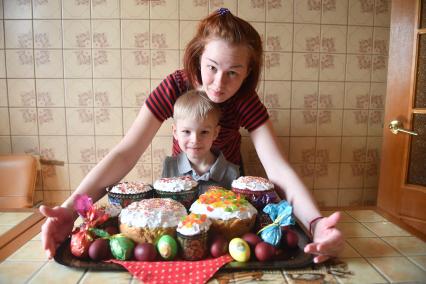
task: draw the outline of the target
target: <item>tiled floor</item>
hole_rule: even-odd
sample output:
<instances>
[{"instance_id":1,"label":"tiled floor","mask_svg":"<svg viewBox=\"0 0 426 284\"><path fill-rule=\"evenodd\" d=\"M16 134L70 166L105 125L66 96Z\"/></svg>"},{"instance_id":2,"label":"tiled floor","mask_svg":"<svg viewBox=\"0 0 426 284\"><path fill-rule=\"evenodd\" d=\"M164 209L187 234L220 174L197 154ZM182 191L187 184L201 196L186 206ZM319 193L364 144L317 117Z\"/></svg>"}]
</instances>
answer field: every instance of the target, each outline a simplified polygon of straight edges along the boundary
<instances>
[{"instance_id":1,"label":"tiled floor","mask_svg":"<svg viewBox=\"0 0 426 284\"><path fill-rule=\"evenodd\" d=\"M237 272L228 274L218 273L209 283L256 283L260 280L264 283L426 283L426 243L410 234L371 210L343 211L343 217L339 227L346 236L346 242L343 254L336 260L327 264L301 270ZM104 283L139 283L128 272L104 272L80 270L62 266L52 261L46 261L41 246L40 234L38 235L0 264L0 283ZM324 214L332 213L325 210Z\"/></svg>"}]
</instances>

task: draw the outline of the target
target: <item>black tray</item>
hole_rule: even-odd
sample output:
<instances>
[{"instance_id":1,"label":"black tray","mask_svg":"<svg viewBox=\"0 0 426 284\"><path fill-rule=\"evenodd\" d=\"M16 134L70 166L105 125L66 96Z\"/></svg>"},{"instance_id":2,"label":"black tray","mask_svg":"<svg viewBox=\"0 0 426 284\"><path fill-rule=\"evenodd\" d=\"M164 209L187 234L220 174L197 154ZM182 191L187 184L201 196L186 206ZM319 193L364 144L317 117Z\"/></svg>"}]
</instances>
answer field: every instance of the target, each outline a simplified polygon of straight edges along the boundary
<instances>
[{"instance_id":1,"label":"black tray","mask_svg":"<svg viewBox=\"0 0 426 284\"><path fill-rule=\"evenodd\" d=\"M310 239L298 225L297 225L292 228L297 234L299 238L298 246L299 247L288 252L288 257L283 260L275 260L263 262L256 261L240 262L231 262L220 268L220 271L227 271L250 270L260 269L264 270L285 269L293 269L306 267L312 265L312 255L304 253L303 249L305 245L309 243ZM79 259L72 255L70 249L70 237L59 246L53 259L60 264L70 267L103 271L107 270L110 271L125 271L126 269L122 266L118 264L107 262L99 262L88 259Z\"/></svg>"}]
</instances>

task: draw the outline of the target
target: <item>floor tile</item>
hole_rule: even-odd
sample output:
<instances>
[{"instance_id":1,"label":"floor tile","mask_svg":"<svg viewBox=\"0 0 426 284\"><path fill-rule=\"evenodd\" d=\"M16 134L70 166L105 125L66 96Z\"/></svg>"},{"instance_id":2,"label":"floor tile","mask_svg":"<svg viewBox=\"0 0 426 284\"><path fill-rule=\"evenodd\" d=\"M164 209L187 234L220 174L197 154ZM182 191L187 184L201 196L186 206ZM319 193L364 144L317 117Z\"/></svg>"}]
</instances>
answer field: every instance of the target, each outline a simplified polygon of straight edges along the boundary
<instances>
[{"instance_id":1,"label":"floor tile","mask_svg":"<svg viewBox=\"0 0 426 284\"><path fill-rule=\"evenodd\" d=\"M13 260L17 261L20 260L24 261L29 260L36 260L45 261L46 259L46 255L42 247L41 241L34 241L30 240L8 258L8 260Z\"/></svg>"},{"instance_id":2,"label":"floor tile","mask_svg":"<svg viewBox=\"0 0 426 284\"><path fill-rule=\"evenodd\" d=\"M0 214L0 224L3 225L15 225L21 222L34 213L30 212L5 212Z\"/></svg>"},{"instance_id":3,"label":"floor tile","mask_svg":"<svg viewBox=\"0 0 426 284\"><path fill-rule=\"evenodd\" d=\"M364 223L363 223L366 227L377 235L381 237L394 236L411 236L411 234L406 231L402 229L398 226L390 222L384 222Z\"/></svg>"},{"instance_id":4,"label":"floor tile","mask_svg":"<svg viewBox=\"0 0 426 284\"><path fill-rule=\"evenodd\" d=\"M383 237L382 239L402 253L402 254L407 255L426 255L426 243L419 239L415 237Z\"/></svg>"},{"instance_id":5,"label":"floor tile","mask_svg":"<svg viewBox=\"0 0 426 284\"><path fill-rule=\"evenodd\" d=\"M132 276L129 272L125 271L121 272L109 271L93 271L89 270L83 277L79 283L82 284L92 283L113 284L128 284L132 280Z\"/></svg>"},{"instance_id":6,"label":"floor tile","mask_svg":"<svg viewBox=\"0 0 426 284\"><path fill-rule=\"evenodd\" d=\"M341 211L341 218L340 222L355 222L357 221L345 212L346 211ZM335 212L337 211L326 210L322 210L320 211L323 216L329 216Z\"/></svg>"},{"instance_id":7,"label":"floor tile","mask_svg":"<svg viewBox=\"0 0 426 284\"><path fill-rule=\"evenodd\" d=\"M372 210L353 210L349 211L346 211L346 213L355 219L360 222L373 222L386 221L386 219L374 211Z\"/></svg>"},{"instance_id":8,"label":"floor tile","mask_svg":"<svg viewBox=\"0 0 426 284\"><path fill-rule=\"evenodd\" d=\"M336 279L333 275L328 273L325 265L321 265L315 269L308 269L290 270L284 271L285 280L290 284L309 283L324 283L333 284L338 283Z\"/></svg>"},{"instance_id":9,"label":"floor tile","mask_svg":"<svg viewBox=\"0 0 426 284\"><path fill-rule=\"evenodd\" d=\"M385 242L379 238L351 238L346 240L355 250L365 257L377 257L398 256L402 255L400 253Z\"/></svg>"},{"instance_id":10,"label":"floor tile","mask_svg":"<svg viewBox=\"0 0 426 284\"><path fill-rule=\"evenodd\" d=\"M366 227L359 223L338 223L336 227L341 230L345 238L358 237L376 237L376 235L371 231L366 228Z\"/></svg>"},{"instance_id":11,"label":"floor tile","mask_svg":"<svg viewBox=\"0 0 426 284\"><path fill-rule=\"evenodd\" d=\"M10 229L14 227L14 225L0 225L0 235L1 235L5 233L10 230Z\"/></svg>"},{"instance_id":12,"label":"floor tile","mask_svg":"<svg viewBox=\"0 0 426 284\"><path fill-rule=\"evenodd\" d=\"M344 260L347 266L347 270L352 274L348 274L343 277L337 277L339 283L378 283L388 283L386 279L371 266L365 259L361 258L349 258Z\"/></svg>"},{"instance_id":13,"label":"floor tile","mask_svg":"<svg viewBox=\"0 0 426 284\"><path fill-rule=\"evenodd\" d=\"M45 265L32 277L28 283L51 283L72 284L77 283L82 278L85 271L84 269L76 269L65 266L59 264L54 261L47 261Z\"/></svg>"},{"instance_id":14,"label":"floor tile","mask_svg":"<svg viewBox=\"0 0 426 284\"><path fill-rule=\"evenodd\" d=\"M0 283L6 283L10 284L17 283L25 283L36 271L40 269L40 267L46 262L38 261L10 261L6 260L0 264Z\"/></svg>"},{"instance_id":15,"label":"floor tile","mask_svg":"<svg viewBox=\"0 0 426 284\"><path fill-rule=\"evenodd\" d=\"M342 253L339 256L339 258L348 258L361 257L361 256L346 240L344 245L344 249Z\"/></svg>"},{"instance_id":16,"label":"floor tile","mask_svg":"<svg viewBox=\"0 0 426 284\"><path fill-rule=\"evenodd\" d=\"M425 271L426 271L426 256L411 256L407 258L409 258L409 259L420 267Z\"/></svg>"},{"instance_id":17,"label":"floor tile","mask_svg":"<svg viewBox=\"0 0 426 284\"><path fill-rule=\"evenodd\" d=\"M416 265L411 262L405 257L381 257L379 258L368 258L367 260L381 272L389 281L394 282L407 282L411 283L413 282L420 283L424 283L426 276L426 272L421 269Z\"/></svg>"}]
</instances>

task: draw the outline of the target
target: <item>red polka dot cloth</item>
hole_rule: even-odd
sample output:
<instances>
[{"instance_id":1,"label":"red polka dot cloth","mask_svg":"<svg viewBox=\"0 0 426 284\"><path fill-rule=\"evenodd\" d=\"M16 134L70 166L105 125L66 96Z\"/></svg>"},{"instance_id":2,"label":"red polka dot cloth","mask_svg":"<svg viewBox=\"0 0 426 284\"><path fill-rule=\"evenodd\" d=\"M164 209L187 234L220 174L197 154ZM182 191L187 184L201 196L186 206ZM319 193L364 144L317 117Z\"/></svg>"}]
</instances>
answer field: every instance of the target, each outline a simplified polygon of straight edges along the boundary
<instances>
[{"instance_id":1,"label":"red polka dot cloth","mask_svg":"<svg viewBox=\"0 0 426 284\"><path fill-rule=\"evenodd\" d=\"M110 261L121 265L127 269L130 273L144 283L158 284L165 283L171 284L173 283L182 284L180 283L191 284L206 283L222 266L232 261L232 257L229 255L225 255L220 257L198 261L159 261L155 262L131 261L109 260Z\"/></svg>"}]
</instances>

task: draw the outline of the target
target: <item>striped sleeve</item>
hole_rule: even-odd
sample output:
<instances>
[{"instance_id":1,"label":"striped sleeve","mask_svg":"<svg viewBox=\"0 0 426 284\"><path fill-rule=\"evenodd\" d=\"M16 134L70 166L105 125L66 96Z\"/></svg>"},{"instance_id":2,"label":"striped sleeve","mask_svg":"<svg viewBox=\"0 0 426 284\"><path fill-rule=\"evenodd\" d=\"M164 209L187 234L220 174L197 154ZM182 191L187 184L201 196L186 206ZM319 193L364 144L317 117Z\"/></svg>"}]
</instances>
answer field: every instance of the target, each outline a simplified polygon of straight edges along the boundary
<instances>
[{"instance_id":1,"label":"striped sleeve","mask_svg":"<svg viewBox=\"0 0 426 284\"><path fill-rule=\"evenodd\" d=\"M260 100L257 95L252 95L244 97L241 101L238 107L241 121L241 126L245 128L250 132L254 130L260 126L268 120L269 116L266 108Z\"/></svg>"},{"instance_id":2,"label":"striped sleeve","mask_svg":"<svg viewBox=\"0 0 426 284\"><path fill-rule=\"evenodd\" d=\"M168 75L151 93L146 100L145 103L150 110L154 115L158 119L162 122L168 118L172 117L173 113L173 106L175 102L177 97L181 93L176 76L179 74L175 73Z\"/></svg>"}]
</instances>

